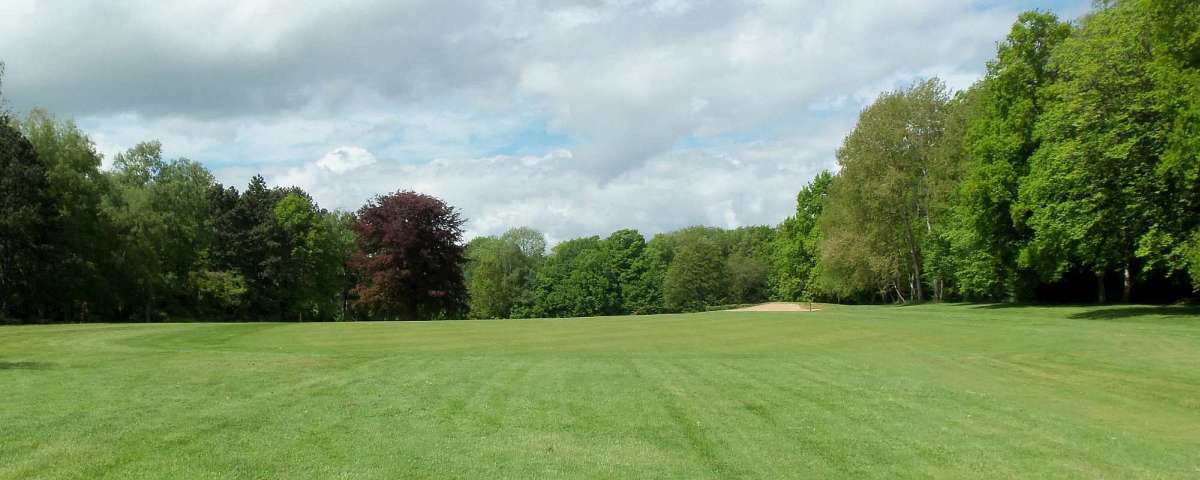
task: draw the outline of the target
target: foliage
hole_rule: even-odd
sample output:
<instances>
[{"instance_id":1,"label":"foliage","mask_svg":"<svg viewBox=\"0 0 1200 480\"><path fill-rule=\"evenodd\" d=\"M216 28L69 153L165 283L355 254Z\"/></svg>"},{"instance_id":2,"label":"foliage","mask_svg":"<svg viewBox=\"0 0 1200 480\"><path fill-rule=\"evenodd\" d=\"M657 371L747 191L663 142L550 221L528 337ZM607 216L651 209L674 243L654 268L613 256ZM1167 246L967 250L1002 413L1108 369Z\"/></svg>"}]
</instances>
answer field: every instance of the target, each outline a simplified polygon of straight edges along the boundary
<instances>
[{"instance_id":1,"label":"foliage","mask_svg":"<svg viewBox=\"0 0 1200 480\"><path fill-rule=\"evenodd\" d=\"M818 283L817 257L821 231L818 227L818 221L826 203L829 189L834 177L829 171L822 171L797 194L796 214L784 220L780 225L773 241L771 264L771 298L780 301L796 301L812 299L821 289Z\"/></svg>"},{"instance_id":2,"label":"foliage","mask_svg":"<svg viewBox=\"0 0 1200 480\"><path fill-rule=\"evenodd\" d=\"M1023 217L1012 210L1017 198L1019 181L1029 172L1029 158L1041 142L1034 134L1034 125L1044 110L1046 87L1054 82L1058 75L1056 66L1050 62L1050 53L1070 35L1071 27L1050 13L1033 11L1021 14L1005 40L999 44L996 59L988 63L986 77L971 91L976 97L976 107L970 112L964 139L969 158L959 191L949 232L950 254L957 258L957 275L962 293L969 298L993 300L1022 298L1020 282L1024 274L1017 265L1018 253L1028 239Z\"/></svg>"},{"instance_id":3,"label":"foliage","mask_svg":"<svg viewBox=\"0 0 1200 480\"><path fill-rule=\"evenodd\" d=\"M466 246L466 255L469 262L464 272L470 296L469 303L471 318L508 318L514 314L514 310L522 310L529 301L526 293L531 289L536 270L544 258L546 241L541 233L526 226L509 230L500 237L477 237Z\"/></svg>"},{"instance_id":4,"label":"foliage","mask_svg":"<svg viewBox=\"0 0 1200 480\"><path fill-rule=\"evenodd\" d=\"M1139 10L1125 3L1093 14L1084 21L1080 30L1053 52L1051 62L1061 74L1058 81L1047 87L1047 105L1037 124L1037 135L1043 140L1031 159L1030 174L1022 180L1016 213L1026 216L1032 239L1022 251L1021 261L1049 278L1056 278L1073 264L1094 272L1102 280L1107 272L1124 271L1126 279L1123 300L1130 301L1132 278L1137 275L1140 261L1135 255L1138 245L1167 213L1164 209L1171 201L1154 172L1163 148L1162 135L1171 126L1157 103L1151 69L1150 25Z\"/></svg>"},{"instance_id":5,"label":"foliage","mask_svg":"<svg viewBox=\"0 0 1200 480\"><path fill-rule=\"evenodd\" d=\"M641 250L638 256L632 262L629 269L622 277L622 294L623 310L631 314L651 314L666 312L662 288L666 272L673 258L673 243L669 236L660 234L652 238Z\"/></svg>"},{"instance_id":6,"label":"foliage","mask_svg":"<svg viewBox=\"0 0 1200 480\"><path fill-rule=\"evenodd\" d=\"M47 174L47 166L37 153L34 146L6 116L0 114L0 260L0 314L0 322L9 318L43 320L50 300L46 297L50 284L47 266L53 257L53 241L57 238L59 226L54 200Z\"/></svg>"},{"instance_id":7,"label":"foliage","mask_svg":"<svg viewBox=\"0 0 1200 480\"><path fill-rule=\"evenodd\" d=\"M597 236L566 241L555 246L552 253L539 270L533 288L533 304L529 307L528 316L545 317L589 316L617 314L621 310L619 272L613 265L611 252Z\"/></svg>"},{"instance_id":8,"label":"foliage","mask_svg":"<svg viewBox=\"0 0 1200 480\"><path fill-rule=\"evenodd\" d=\"M402 191L375 197L357 212L357 218L352 227L358 236L357 247L351 262L361 275L361 281L353 290L359 296L356 304L373 315L383 318L419 320L438 318L453 318L466 310L467 294L462 268L466 260L461 242L463 219L455 209L434 197L409 191Z\"/></svg>"},{"instance_id":9,"label":"foliage","mask_svg":"<svg viewBox=\"0 0 1200 480\"><path fill-rule=\"evenodd\" d=\"M667 309L674 311L703 311L707 305L717 305L728 303L729 293L729 276L726 263L722 261L719 245L712 239L703 235L685 235L675 248L675 253L665 275L662 288L664 305Z\"/></svg>"},{"instance_id":10,"label":"foliage","mask_svg":"<svg viewBox=\"0 0 1200 480\"><path fill-rule=\"evenodd\" d=\"M57 303L61 318L88 321L88 312L106 308L105 300L111 293L105 274L113 269L110 251L112 246L111 232L105 219L101 217L100 207L105 196L109 194L109 181L100 173L101 158L88 137L69 121L57 121L45 111L33 110L20 125L21 130L33 145L39 157L47 166L46 176L49 183L49 193L55 200L56 222L61 229L56 235L54 241L57 245L54 256L55 260L48 271L56 280L56 292L73 301Z\"/></svg>"},{"instance_id":11,"label":"foliage","mask_svg":"<svg viewBox=\"0 0 1200 480\"><path fill-rule=\"evenodd\" d=\"M945 208L946 200L958 177L958 156L945 154L946 131L953 109L951 98L940 80L930 79L900 90L885 93L862 113L856 126L836 154L841 170L829 188L829 196L818 223L823 234L819 250L823 284L833 293L847 295L857 292L894 293L899 300L923 301L926 282L933 285L936 298L941 278L923 270L926 243Z\"/></svg>"}]
</instances>

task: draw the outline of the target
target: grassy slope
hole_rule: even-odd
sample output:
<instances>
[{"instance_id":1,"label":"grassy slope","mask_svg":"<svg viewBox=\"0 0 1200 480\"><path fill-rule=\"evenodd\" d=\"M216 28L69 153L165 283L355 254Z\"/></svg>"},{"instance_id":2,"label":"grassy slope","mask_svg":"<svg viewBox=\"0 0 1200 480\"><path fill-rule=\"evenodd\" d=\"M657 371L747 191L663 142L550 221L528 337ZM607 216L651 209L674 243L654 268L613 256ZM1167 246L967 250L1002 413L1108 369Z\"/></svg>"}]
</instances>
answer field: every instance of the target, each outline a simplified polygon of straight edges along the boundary
<instances>
[{"instance_id":1,"label":"grassy slope","mask_svg":"<svg viewBox=\"0 0 1200 480\"><path fill-rule=\"evenodd\" d=\"M1072 308L921 306L917 307L840 307L814 313L733 313L591 319L420 323L81 325L0 327L0 478L222 478L571 477L642 478L793 477L1200 477L1200 315L1148 307Z\"/></svg>"}]
</instances>

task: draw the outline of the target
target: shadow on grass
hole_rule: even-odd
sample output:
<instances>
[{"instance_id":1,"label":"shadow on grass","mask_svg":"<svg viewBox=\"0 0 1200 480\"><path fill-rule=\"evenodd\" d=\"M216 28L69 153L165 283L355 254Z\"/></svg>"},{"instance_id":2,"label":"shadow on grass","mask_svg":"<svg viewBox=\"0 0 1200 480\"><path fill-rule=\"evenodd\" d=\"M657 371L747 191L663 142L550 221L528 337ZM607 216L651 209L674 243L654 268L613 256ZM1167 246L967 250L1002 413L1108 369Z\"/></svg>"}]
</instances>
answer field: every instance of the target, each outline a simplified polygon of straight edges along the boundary
<instances>
[{"instance_id":1,"label":"shadow on grass","mask_svg":"<svg viewBox=\"0 0 1200 480\"><path fill-rule=\"evenodd\" d=\"M1038 305L1023 303L1000 303L978 304L973 304L965 303L962 305L971 305L971 308L982 309L1002 309L1021 308L1033 306L1053 306L1051 305Z\"/></svg>"},{"instance_id":2,"label":"shadow on grass","mask_svg":"<svg viewBox=\"0 0 1200 480\"><path fill-rule=\"evenodd\" d=\"M1085 304L1047 304L1025 303L999 303L974 305L969 308L988 310L998 310L1034 308L1076 310L1062 317L1067 319L1083 320L1149 322L1162 322L1176 324L1183 322L1189 323L1193 322L1200 323L1200 306L1190 305L1107 305Z\"/></svg>"},{"instance_id":3,"label":"shadow on grass","mask_svg":"<svg viewBox=\"0 0 1200 480\"><path fill-rule=\"evenodd\" d=\"M0 371L7 370L45 370L51 368L54 364L47 362L12 362L0 361Z\"/></svg>"},{"instance_id":4,"label":"shadow on grass","mask_svg":"<svg viewBox=\"0 0 1200 480\"><path fill-rule=\"evenodd\" d=\"M1110 307L1106 308L1100 307L1086 311L1075 313L1068 318L1076 319L1099 320L1116 320L1135 319L1139 317L1153 316L1162 317L1191 317L1195 320L1200 321L1200 307L1192 306L1129 306L1125 307Z\"/></svg>"}]
</instances>

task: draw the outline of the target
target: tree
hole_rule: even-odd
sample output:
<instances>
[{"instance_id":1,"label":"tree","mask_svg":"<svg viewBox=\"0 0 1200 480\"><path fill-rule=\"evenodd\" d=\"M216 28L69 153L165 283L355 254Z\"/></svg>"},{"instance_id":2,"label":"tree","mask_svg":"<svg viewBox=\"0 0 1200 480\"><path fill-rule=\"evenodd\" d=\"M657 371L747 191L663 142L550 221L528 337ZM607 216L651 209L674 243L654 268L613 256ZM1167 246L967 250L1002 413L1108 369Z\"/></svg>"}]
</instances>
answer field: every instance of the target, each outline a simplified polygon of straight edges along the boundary
<instances>
[{"instance_id":1,"label":"tree","mask_svg":"<svg viewBox=\"0 0 1200 480\"><path fill-rule=\"evenodd\" d=\"M50 194L54 199L58 230L52 241L55 245L55 261L43 267L47 273L57 279L55 291L57 313L63 320L88 321L92 313L110 308L113 292L107 280L119 266L113 264L110 251L113 246L111 226L100 210L102 200L109 192L108 179L100 173L101 155L96 152L90 139L70 121L57 121L45 111L33 110L20 125L21 131L30 142L45 165Z\"/></svg>"},{"instance_id":2,"label":"tree","mask_svg":"<svg viewBox=\"0 0 1200 480\"><path fill-rule=\"evenodd\" d=\"M352 227L355 221L354 213L336 210L322 216L325 227L325 235L321 260L323 272L322 279L328 284L322 288L327 292L333 292L335 309L331 311L335 320L342 321L348 319L350 292L357 282L356 273L348 266L356 249L356 235Z\"/></svg>"},{"instance_id":3,"label":"tree","mask_svg":"<svg viewBox=\"0 0 1200 480\"><path fill-rule=\"evenodd\" d=\"M609 268L615 273L617 282L616 293L620 307L616 310L622 313L627 313L623 297L625 286L636 282L639 273L635 268L635 264L640 257L646 246L646 240L639 231L631 229L622 229L614 232L604 239L603 246L607 252L607 259L610 263Z\"/></svg>"},{"instance_id":4,"label":"tree","mask_svg":"<svg viewBox=\"0 0 1200 480\"><path fill-rule=\"evenodd\" d=\"M1155 172L1164 147L1162 133L1170 130L1170 118L1164 115L1155 93L1155 79L1150 67L1152 59L1151 26L1134 1L1097 11L1085 19L1080 31L1055 49L1050 62L1059 71L1060 79L1048 88L1047 105L1037 124L1037 135L1042 141L1031 160L1030 173L1021 183L1017 213L1026 217L1033 236L1022 252L1022 261L1053 280L1074 264L1096 273L1099 301L1105 301L1104 279L1109 272L1121 271L1123 282L1122 301L1130 302L1135 279L1145 258L1139 258L1139 244L1152 241L1159 222L1168 217L1165 207L1173 202ZM1142 251L1148 256L1157 252Z\"/></svg>"},{"instance_id":5,"label":"tree","mask_svg":"<svg viewBox=\"0 0 1200 480\"><path fill-rule=\"evenodd\" d=\"M45 275L52 258L52 240L58 229L55 202L49 184L46 165L37 155L34 147L21 133L7 116L0 112L0 259L0 321L8 318L41 319L47 304L48 280Z\"/></svg>"},{"instance_id":6,"label":"tree","mask_svg":"<svg viewBox=\"0 0 1200 480\"><path fill-rule=\"evenodd\" d=\"M145 322L171 310L181 311L200 296L188 280L199 269L205 251L214 238L207 228L211 208L209 192L214 184L213 176L201 165L186 159L162 160L160 142L148 142L139 144L114 158L112 189L103 201L103 214L111 220L117 243L112 251L115 264L122 267L111 276L118 285L118 311L123 314L134 308L140 309Z\"/></svg>"},{"instance_id":7,"label":"tree","mask_svg":"<svg viewBox=\"0 0 1200 480\"><path fill-rule=\"evenodd\" d=\"M618 314L621 310L619 278L610 251L598 237L586 237L563 242L556 246L538 271L533 290L533 303L528 312L528 316L547 317L574 317Z\"/></svg>"},{"instance_id":8,"label":"tree","mask_svg":"<svg viewBox=\"0 0 1200 480\"><path fill-rule=\"evenodd\" d=\"M344 265L352 251L343 233L337 232L342 222L332 219L333 215L319 208L308 195L298 189L293 189L277 202L275 208L275 219L284 232L285 241L289 248L288 254L280 263L277 273L289 287L283 290L288 296L285 311L294 312L297 320L312 319L331 319L342 315L342 295L345 283Z\"/></svg>"},{"instance_id":9,"label":"tree","mask_svg":"<svg viewBox=\"0 0 1200 480\"><path fill-rule=\"evenodd\" d=\"M473 318L507 318L523 312L524 305L531 301L527 294L531 289L537 267L543 259L545 248L545 240L541 233L526 227L520 227L508 231L499 238L491 237L477 237L467 245L466 252L469 262L465 270L465 275L470 295L470 311Z\"/></svg>"},{"instance_id":10,"label":"tree","mask_svg":"<svg viewBox=\"0 0 1200 480\"><path fill-rule=\"evenodd\" d=\"M825 204L829 188L833 180L833 175L827 171L822 171L797 194L796 213L782 222L773 241L771 263L771 284L772 297L784 301L797 301L811 297L817 292L816 283L818 276L816 270L820 233L817 224Z\"/></svg>"},{"instance_id":11,"label":"tree","mask_svg":"<svg viewBox=\"0 0 1200 480\"><path fill-rule=\"evenodd\" d=\"M1200 3L1184 0L1147 0L1139 3L1150 25L1153 55L1150 67L1155 83L1155 100L1170 123L1163 142L1163 150L1156 172L1171 201L1166 214L1143 239L1136 255L1146 263L1143 268L1163 271L1170 275L1187 271L1195 289L1200 292L1200 183L1200 33Z\"/></svg>"},{"instance_id":12,"label":"tree","mask_svg":"<svg viewBox=\"0 0 1200 480\"><path fill-rule=\"evenodd\" d=\"M964 140L969 159L954 211L951 253L957 260L959 286L967 296L980 299L1014 299L1028 296L1022 283L1029 284L1030 276L1018 267L1018 253L1029 240L1023 217L1012 210L1017 198L1019 181L1029 172L1029 158L1041 143L1034 133L1034 125L1044 110L1046 89L1058 76L1057 67L1050 63L1051 52L1070 36L1071 27L1051 13L1032 11L1021 14L1005 40L999 44L996 59L988 63L986 76L973 90L978 95L977 107L971 112Z\"/></svg>"},{"instance_id":13,"label":"tree","mask_svg":"<svg viewBox=\"0 0 1200 480\"><path fill-rule=\"evenodd\" d=\"M516 227L505 232L500 238L501 241L515 246L521 256L531 262L535 263L539 262L544 258L547 245L545 237L541 232L529 227Z\"/></svg>"},{"instance_id":14,"label":"tree","mask_svg":"<svg viewBox=\"0 0 1200 480\"><path fill-rule=\"evenodd\" d=\"M463 219L455 209L434 197L409 191L401 191L375 197L357 212L357 219L352 228L358 235L358 249L352 259L352 264L360 272L361 280L354 290L358 297L357 304L376 317L395 319L417 319L452 318L462 313L466 306L467 294L462 267L466 260L461 242Z\"/></svg>"},{"instance_id":15,"label":"tree","mask_svg":"<svg viewBox=\"0 0 1200 480\"><path fill-rule=\"evenodd\" d=\"M209 188L209 197L214 209L208 221L215 235L207 257L206 270L235 273L244 279L245 291L236 314L239 318L281 320L286 318L291 292L287 292L291 265L287 260L291 257L292 249L286 232L276 217L276 206L289 192L282 189L268 187L261 175L254 175L244 192L239 194L235 189Z\"/></svg>"},{"instance_id":16,"label":"tree","mask_svg":"<svg viewBox=\"0 0 1200 480\"><path fill-rule=\"evenodd\" d=\"M925 297L925 285L928 281L936 287L942 279L929 277L924 270L924 248L950 189L958 177L959 166L953 163L955 157L943 155L942 146L951 99L939 79L930 79L882 95L860 115L858 123L836 154L841 171L832 184L819 224L824 233L820 247L823 281L831 292L844 295L858 291L894 292L901 301L922 301Z\"/></svg>"},{"instance_id":17,"label":"tree","mask_svg":"<svg viewBox=\"0 0 1200 480\"><path fill-rule=\"evenodd\" d=\"M769 266L760 259L735 252L726 257L726 270L729 275L729 302L739 304L766 302L770 294L769 279Z\"/></svg>"},{"instance_id":18,"label":"tree","mask_svg":"<svg viewBox=\"0 0 1200 480\"><path fill-rule=\"evenodd\" d=\"M673 254L673 242L670 236L659 234L650 240L632 262L622 278L621 282L623 311L633 314L648 314L661 313L665 311L662 288Z\"/></svg>"},{"instance_id":19,"label":"tree","mask_svg":"<svg viewBox=\"0 0 1200 480\"><path fill-rule=\"evenodd\" d=\"M719 305L727 302L729 287L728 271L719 245L711 239L701 235L688 235L683 237L675 249L675 253L665 274L662 288L665 307L670 310L679 311L701 311L710 305Z\"/></svg>"}]
</instances>

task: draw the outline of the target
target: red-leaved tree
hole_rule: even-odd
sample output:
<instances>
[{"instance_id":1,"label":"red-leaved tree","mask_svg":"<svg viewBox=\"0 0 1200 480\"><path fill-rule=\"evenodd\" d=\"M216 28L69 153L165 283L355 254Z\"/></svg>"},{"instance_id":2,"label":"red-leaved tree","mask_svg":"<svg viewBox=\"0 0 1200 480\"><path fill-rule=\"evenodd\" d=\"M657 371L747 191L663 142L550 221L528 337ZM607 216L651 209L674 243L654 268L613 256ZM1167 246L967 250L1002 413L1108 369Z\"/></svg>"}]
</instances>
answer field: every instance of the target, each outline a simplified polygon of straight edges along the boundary
<instances>
[{"instance_id":1,"label":"red-leaved tree","mask_svg":"<svg viewBox=\"0 0 1200 480\"><path fill-rule=\"evenodd\" d=\"M353 291L358 295L357 305L374 318L412 320L456 317L465 311L467 294L462 268L465 261L464 247L461 242L464 220L455 209L435 197L410 191L402 191L375 197L359 210L352 228L357 234L357 250L350 263L359 273L360 281Z\"/></svg>"}]
</instances>

